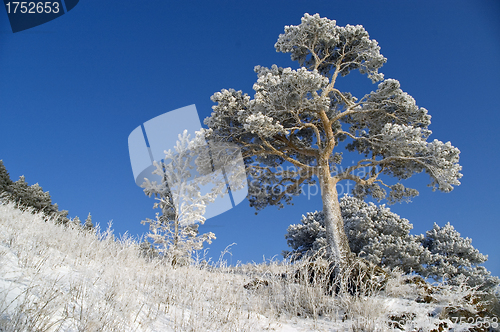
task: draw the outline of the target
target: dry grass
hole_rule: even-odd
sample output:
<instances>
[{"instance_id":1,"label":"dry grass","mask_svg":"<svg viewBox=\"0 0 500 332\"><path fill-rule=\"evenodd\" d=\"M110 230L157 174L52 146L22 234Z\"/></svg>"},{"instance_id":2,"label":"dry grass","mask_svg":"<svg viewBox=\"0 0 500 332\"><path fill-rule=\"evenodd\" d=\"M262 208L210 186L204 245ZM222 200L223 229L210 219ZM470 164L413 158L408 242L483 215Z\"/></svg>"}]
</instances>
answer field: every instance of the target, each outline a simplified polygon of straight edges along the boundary
<instances>
[{"instance_id":1,"label":"dry grass","mask_svg":"<svg viewBox=\"0 0 500 332\"><path fill-rule=\"evenodd\" d=\"M329 275L319 267L313 279L307 274L297 274L297 270L307 268L311 262L291 263L272 261L261 264L246 264L235 267L227 266L222 259L214 264L204 264L200 258L194 265L174 267L158 259L144 259L136 241L128 237L116 238L110 230L89 232L77 227L59 226L41 216L19 211L11 205L0 204L0 331L239 331L286 330L292 326L305 330L330 331L389 331L388 319L401 305L395 305L396 298L405 298L416 305L412 298L417 291L404 282L405 277L396 271L383 290L360 284L360 291L354 296L341 289L337 294L329 295ZM421 305L407 310L420 310L426 316L437 305ZM434 326L441 321L437 318L431 318ZM419 321L412 324L418 327Z\"/></svg>"}]
</instances>

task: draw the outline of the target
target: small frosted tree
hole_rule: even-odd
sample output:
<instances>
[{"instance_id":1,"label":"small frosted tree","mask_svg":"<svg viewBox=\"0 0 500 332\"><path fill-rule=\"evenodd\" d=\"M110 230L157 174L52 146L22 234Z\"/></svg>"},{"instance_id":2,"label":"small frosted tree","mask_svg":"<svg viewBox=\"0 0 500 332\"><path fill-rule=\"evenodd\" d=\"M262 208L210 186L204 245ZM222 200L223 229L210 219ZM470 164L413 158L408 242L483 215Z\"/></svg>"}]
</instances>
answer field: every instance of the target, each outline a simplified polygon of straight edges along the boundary
<instances>
[{"instance_id":1,"label":"small frosted tree","mask_svg":"<svg viewBox=\"0 0 500 332\"><path fill-rule=\"evenodd\" d=\"M299 64L299 69L283 68L274 65L270 68L256 66L257 81L254 85L254 99L240 91L223 89L212 96L213 112L204 122L211 130L211 140L235 143L240 147L251 177L249 192L249 203L258 210L270 205L282 206L301 192L301 186L318 180L323 202L327 248L332 259L342 268L352 257L343 223L336 186L339 182L347 180L356 182L353 193L360 198L370 195L378 200L386 198L391 202L402 201L418 194L417 190L406 188L400 181L425 171L430 177L430 186L447 193L460 183L459 149L437 140L428 141L430 118L426 109L417 106L414 99L402 90L397 80L384 78L378 71L386 61L376 41L372 39L361 25L337 26L335 21L315 15L305 14L299 26L287 26L275 45L276 52L291 53L291 58ZM348 92L342 92L336 85L338 79L356 70L365 75L373 82L381 81L376 90L358 99ZM344 165L341 147L362 155L354 165L349 159ZM387 181L392 177L399 181L393 184ZM339 144L346 139L346 145Z\"/></svg>"},{"instance_id":2,"label":"small frosted tree","mask_svg":"<svg viewBox=\"0 0 500 332\"><path fill-rule=\"evenodd\" d=\"M185 130L182 135L180 134L174 151L170 150L166 151L164 162L155 162L156 169L153 173L161 177L161 183L153 182L146 178L143 185L144 191L148 196L155 196L158 200L154 207L161 208L162 214L157 213L155 219L146 219L142 224L149 224L150 232L147 236L152 240L159 253L171 260L173 265L190 263L192 252L202 249L204 242L210 243L216 236L211 232L199 234L198 227L206 221L204 216L207 205L213 202L217 196L225 193L226 187L221 172L211 172L211 163L207 159L207 146L202 131L192 140ZM210 185L211 189L207 193L201 194L203 185Z\"/></svg>"},{"instance_id":3,"label":"small frosted tree","mask_svg":"<svg viewBox=\"0 0 500 332\"><path fill-rule=\"evenodd\" d=\"M94 225L92 221L92 217L90 213L89 213L86 219L84 224L83 225L83 229L87 231L92 231L94 229Z\"/></svg>"},{"instance_id":4,"label":"small frosted tree","mask_svg":"<svg viewBox=\"0 0 500 332\"><path fill-rule=\"evenodd\" d=\"M71 221L70 226L77 228L81 228L82 224L81 226L81 221L78 216L75 216L74 218L69 221Z\"/></svg>"}]
</instances>

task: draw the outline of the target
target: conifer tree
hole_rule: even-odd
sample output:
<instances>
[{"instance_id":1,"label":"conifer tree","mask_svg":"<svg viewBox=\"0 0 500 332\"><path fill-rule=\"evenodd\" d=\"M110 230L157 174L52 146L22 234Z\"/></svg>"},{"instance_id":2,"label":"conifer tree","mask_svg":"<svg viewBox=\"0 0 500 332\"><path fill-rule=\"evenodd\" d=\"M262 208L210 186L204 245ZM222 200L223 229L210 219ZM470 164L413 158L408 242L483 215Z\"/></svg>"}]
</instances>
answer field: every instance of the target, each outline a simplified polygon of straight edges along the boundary
<instances>
[{"instance_id":1,"label":"conifer tree","mask_svg":"<svg viewBox=\"0 0 500 332\"><path fill-rule=\"evenodd\" d=\"M9 198L13 201L21 205L21 206L28 207L30 202L31 202L30 197L29 186L25 179L25 175L21 175L18 180L12 183L9 187Z\"/></svg>"},{"instance_id":2,"label":"conifer tree","mask_svg":"<svg viewBox=\"0 0 500 332\"><path fill-rule=\"evenodd\" d=\"M257 80L253 87L255 91L254 99L240 91L223 89L212 96L213 112L204 122L209 127L211 140L237 144L241 150L250 175L249 201L257 210L272 205L282 206L301 192L301 186L317 180L321 191L325 224L325 235L329 257L343 269L352 257L344 227L336 185L342 181L355 181L354 194L361 198L371 196L378 200L386 198L391 202L405 200L419 193L414 189L406 188L401 182L418 173L425 172L430 176L430 187L445 192L460 184L459 150L450 144L436 140L430 141L430 117L426 109L417 106L415 100L401 89L400 83L394 79L386 79L378 71L387 60L381 54L377 41L372 39L361 25L337 26L335 21L315 15L305 14L300 25L286 26L275 45L276 52L291 53L291 59L298 62L299 69L283 68L274 65L270 68L256 66ZM376 90L357 98L348 92L340 90L337 81L356 70L365 75L374 83L380 81ZM354 158L344 161L343 149L357 154ZM339 143L346 140L345 146Z\"/></svg>"},{"instance_id":3,"label":"conifer tree","mask_svg":"<svg viewBox=\"0 0 500 332\"><path fill-rule=\"evenodd\" d=\"M28 208L32 208L34 212L42 212L48 216L55 218L57 222L65 224L70 220L67 217L68 212L64 210L60 211L57 204L52 204L52 201L49 192L44 192L41 186L37 183L33 185L29 186L25 179L24 175L20 176L19 180L11 184L8 188L8 194L7 198L12 201L18 203L20 207L24 209Z\"/></svg>"},{"instance_id":4,"label":"conifer tree","mask_svg":"<svg viewBox=\"0 0 500 332\"><path fill-rule=\"evenodd\" d=\"M494 276L481 264L487 261L487 256L482 254L472 246L472 239L464 238L448 222L443 228L434 223L433 229L426 232L425 236L409 234L413 226L407 219L402 218L383 205L379 206L350 196L344 196L340 201L341 210L344 221L344 226L352 252L369 261L382 267L391 269L398 267L405 273L415 272L423 276L439 280L447 280L450 284L459 283L462 277L466 277L469 286L477 286L487 290L491 290L500 283L499 278ZM290 225L285 236L292 251L285 251L284 255L295 259L320 256L325 252L327 245L325 233L324 213L316 211L307 213L302 219L300 224Z\"/></svg>"},{"instance_id":5,"label":"conifer tree","mask_svg":"<svg viewBox=\"0 0 500 332\"><path fill-rule=\"evenodd\" d=\"M4 165L2 160L0 160L0 194L7 191L9 186L12 184L12 181L8 172Z\"/></svg>"},{"instance_id":6,"label":"conifer tree","mask_svg":"<svg viewBox=\"0 0 500 332\"><path fill-rule=\"evenodd\" d=\"M422 236L416 236L409 234L413 226L408 220L392 212L384 205L378 206L372 203L367 203L357 198L345 195L340 201L341 212L344 222L344 229L347 235L351 251L358 256L382 267L392 269L398 265L405 273L414 272L422 272L422 264L428 261L430 254L421 244ZM284 252L285 255L292 255L295 259L320 255L324 252L327 246L325 232L324 214L320 211L307 213L302 219L300 224L289 225L286 236L288 244L293 250Z\"/></svg>"},{"instance_id":7,"label":"conifer tree","mask_svg":"<svg viewBox=\"0 0 500 332\"><path fill-rule=\"evenodd\" d=\"M81 226L81 221L77 215L76 217L71 220L72 225L75 227L81 227L82 225Z\"/></svg>"},{"instance_id":8,"label":"conifer tree","mask_svg":"<svg viewBox=\"0 0 500 332\"><path fill-rule=\"evenodd\" d=\"M28 194L24 198L23 204L33 207L37 211L41 211L47 214L51 214L59 211L56 206L53 206L49 192L44 192L41 186L37 183L34 184L28 187L26 193Z\"/></svg>"},{"instance_id":9,"label":"conifer tree","mask_svg":"<svg viewBox=\"0 0 500 332\"><path fill-rule=\"evenodd\" d=\"M436 279L446 279L453 284L461 274L469 279L466 281L472 286L480 286L484 288L490 289L498 285L500 281L497 277L491 276L491 274L485 267L479 265L487 261L488 256L480 253L479 250L472 246L472 239L461 237L460 233L448 222L445 226L441 227L434 223L433 229L427 231L422 241L423 246L430 251L431 256L422 272L423 275Z\"/></svg>"},{"instance_id":10,"label":"conifer tree","mask_svg":"<svg viewBox=\"0 0 500 332\"><path fill-rule=\"evenodd\" d=\"M94 229L94 224L92 222L92 217L90 213L89 213L87 217L83 226L83 229L87 231L90 231Z\"/></svg>"}]
</instances>

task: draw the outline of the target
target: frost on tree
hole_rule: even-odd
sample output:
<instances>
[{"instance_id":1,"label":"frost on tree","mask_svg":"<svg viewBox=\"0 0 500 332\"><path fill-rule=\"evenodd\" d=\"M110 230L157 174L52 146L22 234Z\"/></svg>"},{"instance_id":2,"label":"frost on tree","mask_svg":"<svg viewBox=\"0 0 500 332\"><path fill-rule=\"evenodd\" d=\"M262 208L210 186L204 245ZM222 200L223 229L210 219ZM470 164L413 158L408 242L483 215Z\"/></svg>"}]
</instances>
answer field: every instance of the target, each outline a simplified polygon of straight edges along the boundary
<instances>
[{"instance_id":1,"label":"frost on tree","mask_svg":"<svg viewBox=\"0 0 500 332\"><path fill-rule=\"evenodd\" d=\"M445 280L451 284L460 283L463 277L467 278L467 283L471 286L490 290L500 283L499 279L493 276L485 267L480 265L487 260L487 256L482 254L471 245L472 239L464 238L448 223L443 228L435 224L432 230L427 231L425 235L411 235L410 230L414 227L408 220L397 215L384 205L378 206L372 203L366 203L359 199L346 195L340 199L341 210L344 223L344 228L348 238L351 251L360 257L384 268L393 269L398 267L405 273L415 273L437 280ZM321 257L327 247L325 233L325 219L322 211L308 212L302 218L301 223L290 225L285 236L288 244L293 250L284 252L285 256L295 260L306 257L313 258Z\"/></svg>"},{"instance_id":2,"label":"frost on tree","mask_svg":"<svg viewBox=\"0 0 500 332\"><path fill-rule=\"evenodd\" d=\"M449 223L442 227L439 226L435 223L432 230L427 231L425 237L422 242L423 246L430 251L431 255L426 267L422 272L425 276L437 279L446 278L452 283L456 282L461 274L466 277L468 284L472 286L481 286L482 288L491 289L500 283L499 278L494 276L483 266L478 265L487 261L488 257L480 253L479 250L473 247L471 238L462 238L460 233L455 230L453 226Z\"/></svg>"},{"instance_id":3,"label":"frost on tree","mask_svg":"<svg viewBox=\"0 0 500 332\"><path fill-rule=\"evenodd\" d=\"M89 213L87 217L83 226L83 229L88 231L92 231L95 228L93 223L92 221L92 217L90 213Z\"/></svg>"},{"instance_id":4,"label":"frost on tree","mask_svg":"<svg viewBox=\"0 0 500 332\"><path fill-rule=\"evenodd\" d=\"M447 193L460 183L459 149L437 140L430 141L430 117L425 109L417 106L414 99L402 90L397 80L384 78L378 71L386 61L376 41L372 39L361 25L338 27L335 21L315 15L305 14L299 26L287 26L275 45L277 52L291 53L291 58L299 63L299 69L283 68L274 65L270 68L256 66L257 80L253 87L255 91L253 98L239 91L223 89L212 96L214 112L204 121L211 131L211 139L238 144L245 159L249 176L249 202L258 210L272 204L281 207L301 192L301 187L317 180L321 189L327 245L332 259L339 264L345 263L351 255L342 219L336 185L346 179L355 182L353 193L361 199L369 195L377 199L387 198L390 203L408 199L418 194L416 190L404 186L401 182L417 173L426 172L430 177L429 186ZM364 74L374 83L380 82L376 90L358 98L348 92L338 90L336 81L354 71ZM359 155L347 160L342 153L345 148Z\"/></svg>"},{"instance_id":5,"label":"frost on tree","mask_svg":"<svg viewBox=\"0 0 500 332\"><path fill-rule=\"evenodd\" d=\"M33 185L29 186L24 176L20 176L19 180L15 182L10 181L10 183L4 193L7 200L17 203L21 209L29 209L31 208L34 213L41 212L50 217L54 218L57 222L65 224L70 220L67 217L68 211L64 210L60 211L57 203L53 204L49 192L44 192L41 186L37 183Z\"/></svg>"},{"instance_id":6,"label":"frost on tree","mask_svg":"<svg viewBox=\"0 0 500 332\"><path fill-rule=\"evenodd\" d=\"M4 165L2 160L0 160L0 197L1 197L3 192L4 194L8 189L9 186L13 183L7 170Z\"/></svg>"},{"instance_id":7,"label":"frost on tree","mask_svg":"<svg viewBox=\"0 0 500 332\"><path fill-rule=\"evenodd\" d=\"M391 269L398 267L405 273L415 272L420 273L423 269L422 265L429 261L430 254L421 244L423 236L415 236L410 234L413 225L406 219L399 216L383 205L379 206L372 203L367 203L357 198L345 195L340 201L341 211L344 222L344 229L347 235L351 251L355 254L379 266ZM285 236L288 244L293 250L284 254L294 259L300 259L304 257L314 257L322 254L326 250L325 225L325 219L322 211L308 212L302 218L301 223L290 225Z\"/></svg>"},{"instance_id":8,"label":"frost on tree","mask_svg":"<svg viewBox=\"0 0 500 332\"><path fill-rule=\"evenodd\" d=\"M224 176L233 178L234 174L217 171L213 171L212 166L216 158L223 163L227 161L222 155L221 150L227 153L227 149L214 149L209 150L205 138L205 131L201 130L192 141L186 131L180 135L174 150L165 151L166 155L164 161L155 163L156 169L153 173L162 177L161 183L152 182L146 178L143 185L145 193L149 196L157 196L158 201L154 207L160 207L163 214L156 213L156 219L148 219L142 222L149 224L150 232L147 236L151 239L158 252L172 261L172 264L187 264L191 260L191 256L194 251L202 249L204 242L210 243L216 236L211 232L200 235L198 229L200 224L204 224L205 220L204 216L207 205L213 202L218 196L228 193ZM228 159L228 154L223 155Z\"/></svg>"}]
</instances>

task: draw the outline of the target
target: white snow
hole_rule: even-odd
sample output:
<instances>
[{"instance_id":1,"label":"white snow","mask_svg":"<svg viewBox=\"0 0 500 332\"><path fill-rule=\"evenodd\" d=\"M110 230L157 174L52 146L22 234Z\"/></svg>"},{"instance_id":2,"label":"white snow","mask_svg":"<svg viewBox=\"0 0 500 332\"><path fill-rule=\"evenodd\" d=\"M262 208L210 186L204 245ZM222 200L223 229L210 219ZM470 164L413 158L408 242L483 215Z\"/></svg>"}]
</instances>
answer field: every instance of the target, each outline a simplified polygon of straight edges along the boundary
<instances>
[{"instance_id":1,"label":"white snow","mask_svg":"<svg viewBox=\"0 0 500 332\"><path fill-rule=\"evenodd\" d=\"M429 331L442 321L437 317L444 304L415 303L415 289L402 293L406 286L396 290L398 285L392 285L393 290L374 292L366 296L354 297L348 295L332 296L326 295L321 288L304 285L280 277L283 272L292 275L296 267L275 262L229 267L222 262L211 267L196 265L175 268L158 260L148 261L141 257L138 244L127 237L117 238L110 230L96 234L76 228L59 226L41 216L19 211L12 206L0 204L0 332L19 331L156 331L161 332L180 331L390 331L390 315L401 317L405 314L414 314L413 319L407 319L401 327L406 331L418 330ZM250 290L243 288L256 277L269 281L269 285ZM447 319L448 326L458 331L466 330L467 324L454 324Z\"/></svg>"}]
</instances>

